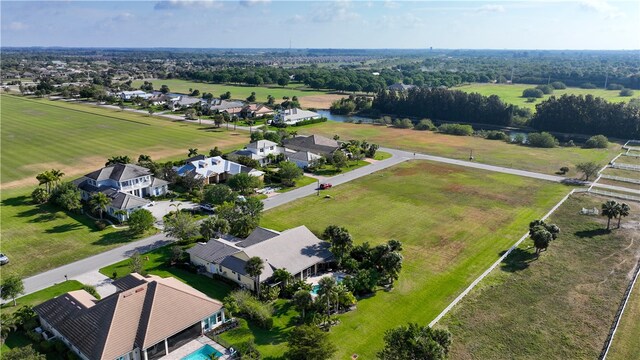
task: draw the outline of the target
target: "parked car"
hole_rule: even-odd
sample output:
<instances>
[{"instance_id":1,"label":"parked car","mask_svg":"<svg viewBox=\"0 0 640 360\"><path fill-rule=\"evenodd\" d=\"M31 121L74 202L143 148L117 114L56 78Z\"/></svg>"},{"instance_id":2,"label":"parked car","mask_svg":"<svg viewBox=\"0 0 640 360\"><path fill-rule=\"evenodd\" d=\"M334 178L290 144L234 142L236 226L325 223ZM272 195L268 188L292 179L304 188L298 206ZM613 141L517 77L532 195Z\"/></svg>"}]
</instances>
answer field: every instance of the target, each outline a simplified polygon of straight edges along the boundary
<instances>
[{"instance_id":1,"label":"parked car","mask_svg":"<svg viewBox=\"0 0 640 360\"><path fill-rule=\"evenodd\" d=\"M332 184L328 183L324 183L320 185L320 188L321 190L328 189L332 187Z\"/></svg>"},{"instance_id":2,"label":"parked car","mask_svg":"<svg viewBox=\"0 0 640 360\"><path fill-rule=\"evenodd\" d=\"M4 265L9 263L9 259L5 254L1 253L0 254L0 265Z\"/></svg>"}]
</instances>

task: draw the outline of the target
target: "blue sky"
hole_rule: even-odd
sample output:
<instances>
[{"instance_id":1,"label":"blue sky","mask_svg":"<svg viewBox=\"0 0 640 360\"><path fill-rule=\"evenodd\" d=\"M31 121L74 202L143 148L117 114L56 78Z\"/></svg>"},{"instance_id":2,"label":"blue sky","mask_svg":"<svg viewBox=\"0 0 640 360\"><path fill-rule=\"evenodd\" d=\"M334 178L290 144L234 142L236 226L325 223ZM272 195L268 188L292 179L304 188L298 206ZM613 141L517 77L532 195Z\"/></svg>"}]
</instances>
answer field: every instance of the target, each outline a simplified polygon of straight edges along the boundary
<instances>
[{"instance_id":1,"label":"blue sky","mask_svg":"<svg viewBox=\"0 0 640 360\"><path fill-rule=\"evenodd\" d=\"M583 0L579 1L367 1L283 1L271 0L223 1L219 0L199 1L185 0L141 1L11 1L1 0L1 46L70 46L115 47L287 48L290 40L294 48L421 48L520 49L640 49L640 1Z\"/></svg>"}]
</instances>

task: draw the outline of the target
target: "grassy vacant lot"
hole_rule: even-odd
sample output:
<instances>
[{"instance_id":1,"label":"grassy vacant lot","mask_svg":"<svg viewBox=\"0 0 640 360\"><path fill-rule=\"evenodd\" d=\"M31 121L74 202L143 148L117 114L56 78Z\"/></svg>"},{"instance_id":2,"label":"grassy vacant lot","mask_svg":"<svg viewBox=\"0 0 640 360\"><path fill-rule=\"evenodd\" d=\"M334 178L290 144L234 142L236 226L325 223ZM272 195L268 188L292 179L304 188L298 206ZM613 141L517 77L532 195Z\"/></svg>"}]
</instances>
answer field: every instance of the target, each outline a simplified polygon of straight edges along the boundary
<instances>
[{"instance_id":1,"label":"grassy vacant lot","mask_svg":"<svg viewBox=\"0 0 640 360\"><path fill-rule=\"evenodd\" d=\"M240 147L249 140L244 134L239 135L219 129L188 123L170 121L145 115L53 101L28 99L21 97L2 95L0 99L2 110L2 126L1 130L2 150L1 158L2 164L1 176L3 189L36 184L35 175L42 171L53 168L62 169L67 175L67 179L86 173L102 166L108 157L116 155L128 155L136 160L140 153L150 154L154 160L186 158L188 148L194 147L206 152L215 146L225 150L230 150Z\"/></svg>"},{"instance_id":2,"label":"grassy vacant lot","mask_svg":"<svg viewBox=\"0 0 640 360\"><path fill-rule=\"evenodd\" d=\"M635 166L640 166L640 157L636 156L620 156L616 161L616 163L626 164L637 165Z\"/></svg>"},{"instance_id":3,"label":"grassy vacant lot","mask_svg":"<svg viewBox=\"0 0 640 360\"><path fill-rule=\"evenodd\" d=\"M314 96L326 94L324 91L320 91L301 89L305 86L302 84L290 84L286 87L275 86L273 87L233 85L201 83L191 81L175 79L147 79L146 81L152 82L155 89L159 89L163 85L167 85L172 92L185 93L189 93L189 89L198 89L201 94L205 92L211 93L216 97L228 91L230 92L233 99L244 100L250 96L251 92L256 92L256 102L267 102L267 95L272 95L276 100L276 102L281 102L283 96L291 97L296 96L299 98L306 96ZM145 80L137 80L132 83L132 87L138 88Z\"/></svg>"},{"instance_id":4,"label":"grassy vacant lot","mask_svg":"<svg viewBox=\"0 0 640 360\"><path fill-rule=\"evenodd\" d=\"M440 322L440 326L448 327L453 334L452 359L593 359L598 357L629 279L631 269L635 266L640 245L638 241L640 206L631 203L633 215L623 221L623 230L605 231L606 222L604 218L579 215L580 208L598 207L607 199L576 195L570 199L548 220L561 228L561 236L536 260L530 239L510 256Z\"/></svg>"},{"instance_id":5,"label":"grassy vacant lot","mask_svg":"<svg viewBox=\"0 0 640 360\"><path fill-rule=\"evenodd\" d=\"M317 134L332 138L337 133L341 139L352 139L365 140L388 147L464 160L468 160L471 149L476 162L550 174L554 174L561 167L565 166L570 167L569 177L577 176L574 165L581 162L594 161L603 165L619 153L620 145L612 143L609 149L556 148L550 149L535 148L510 144L500 141L487 140L482 138L445 135L432 132L393 128L376 125L343 123L328 121L328 122L310 125L298 130L299 134Z\"/></svg>"},{"instance_id":6,"label":"grassy vacant lot","mask_svg":"<svg viewBox=\"0 0 640 360\"><path fill-rule=\"evenodd\" d=\"M13 272L23 276L27 276L84 258L124 244L133 239L125 230L119 230L109 227L101 231L96 230L93 220L83 215L69 215L55 207L50 205L34 206L31 202L28 190L16 189L2 190L2 227L0 233L2 240L2 252L8 255L11 262L1 268L3 272Z\"/></svg>"},{"instance_id":7,"label":"grassy vacant lot","mask_svg":"<svg viewBox=\"0 0 640 360\"><path fill-rule=\"evenodd\" d=\"M535 85L525 84L472 84L453 88L459 90L467 92L475 92L485 96L496 95L500 97L504 102L530 108L535 111L535 105L545 100L551 96L560 96L564 94L586 95L589 94L606 99L611 102L627 102L634 97L624 97L619 96L619 91L599 89L568 88L563 90L554 90L553 95L545 95L544 98L538 99L533 103L528 103L526 98L522 97L523 90L536 87ZM635 97L639 97L634 93Z\"/></svg>"},{"instance_id":8,"label":"grassy vacant lot","mask_svg":"<svg viewBox=\"0 0 640 360\"><path fill-rule=\"evenodd\" d=\"M399 281L392 292L379 291L374 297L360 300L356 311L340 316L341 324L331 329L331 339L340 348L335 358L343 359L356 352L364 359L371 359L381 346L383 334L386 329L411 321L427 324L479 274L526 231L528 222L541 216L569 190L565 186L513 176L420 161L411 161L325 191L333 198L327 199L311 196L277 208L265 213L261 224L266 227L282 230L304 224L317 234L330 224L348 227L357 243L368 242L375 245L393 238L403 241L405 262ZM284 335L265 337L255 332L257 343L264 356L280 356L286 347Z\"/></svg>"},{"instance_id":9,"label":"grassy vacant lot","mask_svg":"<svg viewBox=\"0 0 640 360\"><path fill-rule=\"evenodd\" d=\"M637 282L627 304L619 326L607 357L612 360L640 359L640 327L640 287Z\"/></svg>"}]
</instances>

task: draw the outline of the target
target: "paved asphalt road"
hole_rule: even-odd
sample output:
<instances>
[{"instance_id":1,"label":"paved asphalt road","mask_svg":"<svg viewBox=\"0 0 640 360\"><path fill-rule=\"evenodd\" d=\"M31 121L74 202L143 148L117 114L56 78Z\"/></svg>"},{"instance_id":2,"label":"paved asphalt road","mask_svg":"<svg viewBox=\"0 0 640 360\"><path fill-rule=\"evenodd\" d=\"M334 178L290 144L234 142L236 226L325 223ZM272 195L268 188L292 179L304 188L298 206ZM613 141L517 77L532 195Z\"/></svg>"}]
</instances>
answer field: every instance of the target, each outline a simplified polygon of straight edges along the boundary
<instances>
[{"instance_id":1,"label":"paved asphalt road","mask_svg":"<svg viewBox=\"0 0 640 360\"><path fill-rule=\"evenodd\" d=\"M25 294L29 294L65 280L65 274L70 279L120 261L128 257L136 250L142 253L164 245L172 241L161 233L148 238L140 240L64 266L44 272L34 276L24 279ZM478 163L416 153L381 147L380 150L392 154L392 157L371 164L327 179L322 182L328 182L335 186L342 184L412 159L428 160L438 162L533 178L547 181L560 182L568 180L563 177L532 172ZM316 193L318 185L314 183L264 200L265 211L306 196ZM636 192L640 195L639 191L603 184L596 183L595 186L612 190L620 190L628 192Z\"/></svg>"}]
</instances>

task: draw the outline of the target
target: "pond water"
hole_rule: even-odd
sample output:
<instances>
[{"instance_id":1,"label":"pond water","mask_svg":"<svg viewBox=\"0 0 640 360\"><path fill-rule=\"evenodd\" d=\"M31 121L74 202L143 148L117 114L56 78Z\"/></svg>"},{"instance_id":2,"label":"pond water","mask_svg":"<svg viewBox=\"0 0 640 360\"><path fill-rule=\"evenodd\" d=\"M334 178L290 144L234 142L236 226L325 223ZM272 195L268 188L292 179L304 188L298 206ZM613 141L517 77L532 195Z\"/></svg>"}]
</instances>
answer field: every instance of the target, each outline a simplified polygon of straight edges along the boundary
<instances>
[{"instance_id":1,"label":"pond water","mask_svg":"<svg viewBox=\"0 0 640 360\"><path fill-rule=\"evenodd\" d=\"M316 112L329 120L339 122L352 122L354 123L359 122L363 122L370 123L374 119L359 116L339 115L333 114L328 110L317 110Z\"/></svg>"},{"instance_id":2,"label":"pond water","mask_svg":"<svg viewBox=\"0 0 640 360\"><path fill-rule=\"evenodd\" d=\"M524 141L526 141L528 136L528 133L524 132L514 131L509 131L507 132L511 139L512 140L514 140L517 135L521 135L524 137Z\"/></svg>"}]
</instances>

